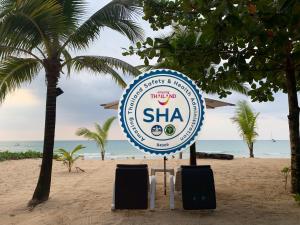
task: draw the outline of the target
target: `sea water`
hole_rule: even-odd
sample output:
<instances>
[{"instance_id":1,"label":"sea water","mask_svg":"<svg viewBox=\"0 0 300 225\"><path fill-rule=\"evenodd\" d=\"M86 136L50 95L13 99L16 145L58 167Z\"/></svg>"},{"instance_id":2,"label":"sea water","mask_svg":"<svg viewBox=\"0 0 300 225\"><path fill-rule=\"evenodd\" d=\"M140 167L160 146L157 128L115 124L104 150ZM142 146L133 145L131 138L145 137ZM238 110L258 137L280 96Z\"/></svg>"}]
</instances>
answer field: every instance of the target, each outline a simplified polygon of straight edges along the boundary
<instances>
[{"instance_id":1,"label":"sea water","mask_svg":"<svg viewBox=\"0 0 300 225\"><path fill-rule=\"evenodd\" d=\"M213 153L219 153L232 154L236 157L249 157L249 152L247 146L242 140L202 140L196 142L196 150L200 152ZM271 140L257 140L254 145L254 153L255 157L268 158L290 158L290 145L288 140L277 140L275 143ZM106 149L106 158L114 159L121 158L119 159L134 158L154 158L155 156L148 155L134 148L131 144L124 140L111 140L107 142ZM55 149L64 148L67 150L71 150L78 145L81 144L87 148L80 151L81 155L88 159L96 159L100 158L100 152L95 142L91 141L55 141ZM17 152L31 150L38 151L42 151L43 147L43 141L0 141L0 151L12 151ZM188 151L186 150L183 155L185 158L188 157Z\"/></svg>"}]
</instances>

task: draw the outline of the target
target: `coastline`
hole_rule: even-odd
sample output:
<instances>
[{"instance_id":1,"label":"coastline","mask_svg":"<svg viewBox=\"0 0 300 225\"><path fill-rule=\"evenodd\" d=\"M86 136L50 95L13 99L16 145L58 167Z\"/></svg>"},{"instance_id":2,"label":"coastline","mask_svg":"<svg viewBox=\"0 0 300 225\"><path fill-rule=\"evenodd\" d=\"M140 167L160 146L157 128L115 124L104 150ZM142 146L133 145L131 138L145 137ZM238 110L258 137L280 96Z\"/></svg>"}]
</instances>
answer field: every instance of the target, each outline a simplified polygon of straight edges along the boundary
<instances>
[{"instance_id":1,"label":"coastline","mask_svg":"<svg viewBox=\"0 0 300 225\"><path fill-rule=\"evenodd\" d=\"M196 147L199 152L232 154L236 157L249 157L247 146L242 140L202 140L197 142ZM269 140L258 140L254 145L254 155L261 158L290 158L290 148L288 140L279 140L274 143ZM131 144L124 140L109 140L106 147L106 154L107 158L121 159L133 157L142 159L145 155L147 159L153 157L134 148ZM84 154L91 158L99 158L99 150L94 142L83 140L72 141L65 140L63 141L55 141L55 149L60 148L71 149L80 144L84 145L86 148L78 154ZM43 145L43 141L0 141L0 151L10 150L11 151L28 151L26 150L42 151ZM189 157L189 152L184 150L183 156Z\"/></svg>"},{"instance_id":2,"label":"coastline","mask_svg":"<svg viewBox=\"0 0 300 225\"><path fill-rule=\"evenodd\" d=\"M222 224L226 225L237 224L260 224L264 225L271 224L298 224L300 219L300 209L294 201L291 194L284 190L283 176L280 171L284 167L290 165L290 159L237 158L229 161L203 159L197 160L198 164L208 164L212 166L215 176L217 199L217 208L214 212L182 211L180 203L180 199L176 196L176 210L169 211L168 196L163 196L163 181L162 174L158 174L156 206L155 212L145 211L118 211L114 212L110 211L116 163L147 163L150 168L162 168L162 159L108 160L104 161L96 160L78 160L76 165L85 170L85 173L73 172L69 174L64 166L60 162L54 161L52 185L50 199L45 203L40 205L31 212L25 207L32 194L38 177L41 159L31 159L0 162L0 220L2 224L32 225L45 224L57 225L62 224L120 224L124 225L141 224L185 224L189 225L200 224ZM171 159L167 161L167 168L174 168L188 164L188 160Z\"/></svg>"}]
</instances>

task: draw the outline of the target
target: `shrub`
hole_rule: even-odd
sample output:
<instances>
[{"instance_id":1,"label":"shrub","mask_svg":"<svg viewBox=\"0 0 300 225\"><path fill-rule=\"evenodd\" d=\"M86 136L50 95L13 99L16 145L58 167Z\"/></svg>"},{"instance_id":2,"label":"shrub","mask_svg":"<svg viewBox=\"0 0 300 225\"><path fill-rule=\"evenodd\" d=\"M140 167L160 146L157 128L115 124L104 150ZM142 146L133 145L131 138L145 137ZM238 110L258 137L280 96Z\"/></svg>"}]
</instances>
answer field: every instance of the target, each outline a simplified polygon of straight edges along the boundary
<instances>
[{"instance_id":1,"label":"shrub","mask_svg":"<svg viewBox=\"0 0 300 225\"><path fill-rule=\"evenodd\" d=\"M30 151L22 152L12 152L8 151L0 152L0 161L13 160L30 159L42 158L43 153L41 152L29 150ZM58 157L55 153L54 158L56 159Z\"/></svg>"},{"instance_id":2,"label":"shrub","mask_svg":"<svg viewBox=\"0 0 300 225\"><path fill-rule=\"evenodd\" d=\"M295 195L294 194L294 198L297 204L300 206L300 194L299 193Z\"/></svg>"}]
</instances>

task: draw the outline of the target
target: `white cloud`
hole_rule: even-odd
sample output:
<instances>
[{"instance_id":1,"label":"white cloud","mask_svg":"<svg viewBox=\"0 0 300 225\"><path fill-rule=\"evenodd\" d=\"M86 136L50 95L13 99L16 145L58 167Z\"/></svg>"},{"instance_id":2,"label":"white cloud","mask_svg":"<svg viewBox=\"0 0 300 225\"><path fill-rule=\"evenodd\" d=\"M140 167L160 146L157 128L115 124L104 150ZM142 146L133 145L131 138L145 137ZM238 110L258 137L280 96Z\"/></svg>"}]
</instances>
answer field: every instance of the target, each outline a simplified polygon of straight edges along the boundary
<instances>
[{"instance_id":1,"label":"white cloud","mask_svg":"<svg viewBox=\"0 0 300 225\"><path fill-rule=\"evenodd\" d=\"M9 94L6 98L5 102L2 106L3 110L27 107L34 107L40 104L41 103L38 97L35 95L33 90L29 89L21 88L12 93Z\"/></svg>"}]
</instances>

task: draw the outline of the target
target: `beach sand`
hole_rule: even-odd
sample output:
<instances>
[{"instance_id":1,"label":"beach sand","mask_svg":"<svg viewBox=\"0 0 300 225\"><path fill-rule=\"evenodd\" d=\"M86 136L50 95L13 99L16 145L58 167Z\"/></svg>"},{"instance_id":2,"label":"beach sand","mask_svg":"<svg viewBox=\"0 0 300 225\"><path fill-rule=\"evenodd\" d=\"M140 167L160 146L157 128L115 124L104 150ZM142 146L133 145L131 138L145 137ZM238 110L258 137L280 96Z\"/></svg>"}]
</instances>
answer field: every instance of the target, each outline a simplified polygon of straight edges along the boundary
<instances>
[{"instance_id":1,"label":"beach sand","mask_svg":"<svg viewBox=\"0 0 300 225\"><path fill-rule=\"evenodd\" d=\"M32 212L25 206L31 197L37 181L41 160L33 160L7 161L0 163L0 225L7 225L19 224L26 225L69 225L115 224L126 225L153 225L160 224L201 225L205 224L214 225L236 225L276 224L293 225L300 225L300 206L297 206L289 192L284 190L283 176L280 171L283 167L290 164L289 159L246 159L242 158L230 161L208 160L198 160L198 164L211 164L215 175L217 198L217 208L214 212L200 211L183 211L180 202L176 197L176 209L172 211L169 210L168 196L163 196L163 174L158 175L156 207L155 211L146 210L118 211L111 212L112 191L116 163L147 163L150 168L162 168L163 160L109 160L105 161L95 160L78 160L77 165L87 172L83 173L73 172L69 174L64 166L59 162L54 162L51 195L49 201L36 207ZM176 168L183 164L188 164L188 160L169 159L167 163L169 168Z\"/></svg>"}]
</instances>

